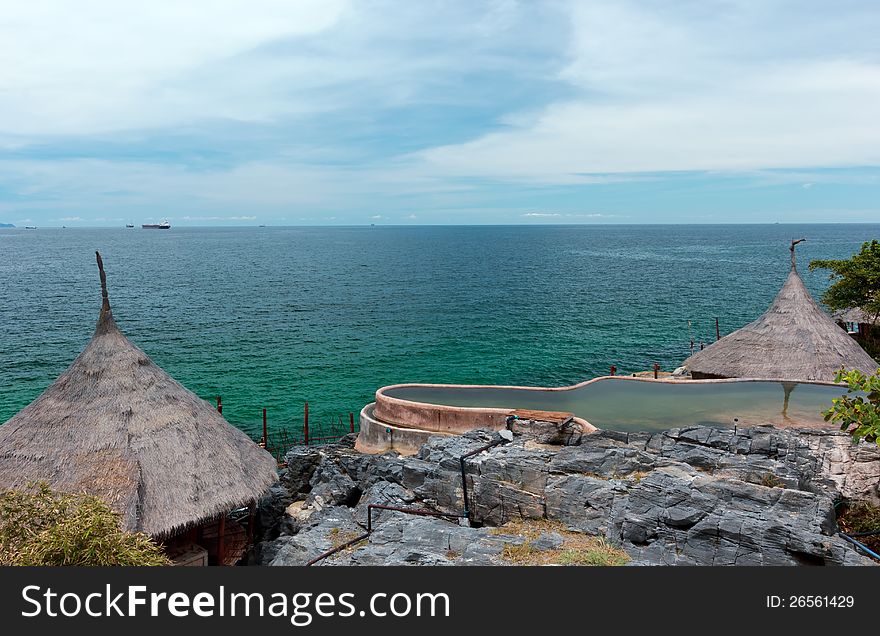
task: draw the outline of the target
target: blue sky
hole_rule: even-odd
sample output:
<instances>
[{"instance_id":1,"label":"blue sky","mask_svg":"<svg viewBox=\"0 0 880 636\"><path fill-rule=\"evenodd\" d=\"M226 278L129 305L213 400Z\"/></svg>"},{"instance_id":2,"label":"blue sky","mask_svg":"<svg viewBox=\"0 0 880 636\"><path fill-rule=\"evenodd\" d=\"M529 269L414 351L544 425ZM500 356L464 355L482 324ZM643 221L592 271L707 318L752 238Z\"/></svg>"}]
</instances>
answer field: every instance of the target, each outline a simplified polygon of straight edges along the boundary
<instances>
[{"instance_id":1,"label":"blue sky","mask_svg":"<svg viewBox=\"0 0 880 636\"><path fill-rule=\"evenodd\" d=\"M169 218L175 225L758 222L880 222L880 2L749 2L437 1L253 0L117 2L106 0L32 0L5 6L0 24L0 221L24 225L111 226Z\"/></svg>"}]
</instances>

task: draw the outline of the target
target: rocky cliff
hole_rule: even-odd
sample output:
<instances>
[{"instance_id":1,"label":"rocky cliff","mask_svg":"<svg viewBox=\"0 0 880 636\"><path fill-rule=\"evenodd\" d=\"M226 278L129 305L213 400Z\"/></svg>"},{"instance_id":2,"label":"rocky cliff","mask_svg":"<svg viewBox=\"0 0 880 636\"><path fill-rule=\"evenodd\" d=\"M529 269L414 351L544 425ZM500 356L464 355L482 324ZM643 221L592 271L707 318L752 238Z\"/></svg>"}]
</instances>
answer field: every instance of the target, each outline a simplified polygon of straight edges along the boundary
<instances>
[{"instance_id":1,"label":"rocky cliff","mask_svg":"<svg viewBox=\"0 0 880 636\"><path fill-rule=\"evenodd\" d=\"M875 444L852 445L848 436L833 432L779 430L763 427L735 431L709 428L676 429L656 434L575 433L557 430L547 423L518 423L513 441L500 440L497 433L474 431L460 437L433 437L415 456L365 455L351 449L353 439L336 446L295 448L287 456L280 482L261 504L259 517L262 532L254 560L263 565L298 565L365 533L369 503L449 513L449 517L428 517L374 509L370 536L319 563L323 565L379 565L386 564L485 565L524 562L563 563L591 562L577 536L596 540L600 549L615 547L634 565L871 565L837 534L835 505L842 497L880 502L880 450ZM471 523L455 517L463 512L460 456L495 440L499 444L465 461Z\"/></svg>"}]
</instances>

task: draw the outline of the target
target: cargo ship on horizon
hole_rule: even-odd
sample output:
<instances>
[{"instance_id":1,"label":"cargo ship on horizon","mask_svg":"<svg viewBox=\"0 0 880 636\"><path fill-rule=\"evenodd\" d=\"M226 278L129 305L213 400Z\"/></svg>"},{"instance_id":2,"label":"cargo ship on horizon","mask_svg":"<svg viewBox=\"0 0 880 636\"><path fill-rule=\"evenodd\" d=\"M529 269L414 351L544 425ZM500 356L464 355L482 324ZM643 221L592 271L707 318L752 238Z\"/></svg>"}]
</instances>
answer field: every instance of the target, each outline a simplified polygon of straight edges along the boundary
<instances>
[{"instance_id":1,"label":"cargo ship on horizon","mask_svg":"<svg viewBox=\"0 0 880 636\"><path fill-rule=\"evenodd\" d=\"M141 229L170 229L171 225L169 221L164 220L160 223L156 224L143 224Z\"/></svg>"}]
</instances>

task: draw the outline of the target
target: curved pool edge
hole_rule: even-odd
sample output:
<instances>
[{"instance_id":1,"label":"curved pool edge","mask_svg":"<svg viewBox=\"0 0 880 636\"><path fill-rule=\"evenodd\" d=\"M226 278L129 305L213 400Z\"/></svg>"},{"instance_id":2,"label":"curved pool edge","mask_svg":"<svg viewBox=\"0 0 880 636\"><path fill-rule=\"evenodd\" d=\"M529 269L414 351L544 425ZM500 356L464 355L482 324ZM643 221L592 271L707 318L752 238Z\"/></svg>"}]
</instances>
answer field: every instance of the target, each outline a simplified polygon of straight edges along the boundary
<instances>
[{"instance_id":1,"label":"curved pool edge","mask_svg":"<svg viewBox=\"0 0 880 636\"><path fill-rule=\"evenodd\" d=\"M368 454L379 454L390 451L396 451L403 455L411 455L417 453L421 446L434 436L452 437L456 433L446 433L415 428L398 427L388 423L380 421L373 417L372 410L375 406L375 401L363 406L359 416L360 427L355 446L356 451Z\"/></svg>"},{"instance_id":2,"label":"curved pool edge","mask_svg":"<svg viewBox=\"0 0 880 636\"><path fill-rule=\"evenodd\" d=\"M611 379L617 380L666 384L708 384L762 382L796 382L800 384L831 386L845 386L837 383L821 381L751 378L700 379L652 378L605 375L590 379L570 386L558 387L544 387L505 385L477 385L422 383L405 383L385 386L376 391L374 414L379 421L404 428L412 427L428 431L451 434L461 434L475 428L489 428L499 430L505 427L507 418L517 409L511 408L481 407L460 407L413 401L388 395L388 391L405 388L512 389L524 391L562 392L575 390L593 383ZM574 417L575 421L584 427L585 432L600 430L585 419Z\"/></svg>"},{"instance_id":3,"label":"curved pool edge","mask_svg":"<svg viewBox=\"0 0 880 636\"><path fill-rule=\"evenodd\" d=\"M521 388L483 385L398 384L385 387L377 391L374 412L375 417L382 422L405 428L414 428L446 434L459 435L477 428L484 428L496 431L506 428L508 418L519 410L515 408L479 407L459 407L412 401L387 395L383 391L406 387L428 387L461 388L467 387L492 388ZM573 421L579 424L585 432L594 432L599 429L586 420L572 414ZM537 387L521 387L533 390L544 390Z\"/></svg>"},{"instance_id":4,"label":"curved pool edge","mask_svg":"<svg viewBox=\"0 0 880 636\"><path fill-rule=\"evenodd\" d=\"M385 386L376 391L376 400L366 405L360 412L361 432L358 437L355 448L362 452L373 454L392 450L405 454L414 454L432 436L455 436L476 429L500 430L506 428L509 416L515 414L520 409L492 407L462 407L420 402L391 396L386 392L404 388L512 389L528 391L562 392L574 390L600 381L611 380L668 384L709 384L767 382L803 384L838 387L846 387L839 383L816 380L797 380L770 378L721 378L696 380L688 378L659 378L605 375L592 378L570 386L554 387L420 383L403 383ZM589 434L603 430L582 418L572 415L572 420L581 426L584 433ZM544 411L549 416L559 416L558 412ZM542 411L529 412L539 415Z\"/></svg>"},{"instance_id":5,"label":"curved pool edge","mask_svg":"<svg viewBox=\"0 0 880 636\"><path fill-rule=\"evenodd\" d=\"M397 426L378 419L374 416L375 402L371 402L363 407L360 413L360 429L355 444L355 450L367 454L379 454L395 450L402 455L412 455L417 453L421 447L433 437L454 437L474 429L491 430L500 430L507 427L507 418L514 409L495 409L503 412L502 424L498 427L490 425L485 420L475 421L465 431L441 431L424 429L410 426ZM580 418L570 417L572 421L581 427L580 434L591 434L600 430ZM486 415L482 412L489 409L470 409L475 417ZM533 420L520 420L520 424L525 422L527 427Z\"/></svg>"},{"instance_id":6,"label":"curved pool edge","mask_svg":"<svg viewBox=\"0 0 880 636\"><path fill-rule=\"evenodd\" d=\"M617 380L652 383L689 384L736 383L754 382L769 383L769 382L790 383L845 387L845 384L819 380L796 380L781 378L728 378L694 379L684 377L680 378L667 377L654 379L649 377L621 375L604 375L589 379L572 385L559 387L526 386L518 385L499 385L420 383L402 383L385 386L377 390L376 395L392 389L419 387L446 388L514 389L521 390L563 392L577 389L604 380Z\"/></svg>"}]
</instances>

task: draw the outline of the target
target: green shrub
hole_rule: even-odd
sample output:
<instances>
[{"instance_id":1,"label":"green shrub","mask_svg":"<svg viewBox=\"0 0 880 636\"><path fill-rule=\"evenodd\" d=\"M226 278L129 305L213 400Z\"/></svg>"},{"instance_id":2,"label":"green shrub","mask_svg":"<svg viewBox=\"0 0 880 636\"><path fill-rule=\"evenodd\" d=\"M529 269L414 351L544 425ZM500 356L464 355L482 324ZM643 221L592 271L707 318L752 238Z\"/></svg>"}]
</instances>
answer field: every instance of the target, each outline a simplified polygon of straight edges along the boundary
<instances>
[{"instance_id":1,"label":"green shrub","mask_svg":"<svg viewBox=\"0 0 880 636\"><path fill-rule=\"evenodd\" d=\"M0 565L45 566L131 566L166 565L170 563L160 547L149 536L139 533L128 533L121 529L118 515L102 500L92 495L55 493L43 482L22 490L11 490L0 493Z\"/></svg>"},{"instance_id":2,"label":"green shrub","mask_svg":"<svg viewBox=\"0 0 880 636\"><path fill-rule=\"evenodd\" d=\"M861 439L880 445L880 370L869 376L857 370L847 371L841 369L835 376L835 382L845 382L848 387L847 395L832 400L832 407L823 413L825 421L830 421L839 424L841 430L850 432L855 443ZM866 394L853 396L856 391Z\"/></svg>"}]
</instances>

